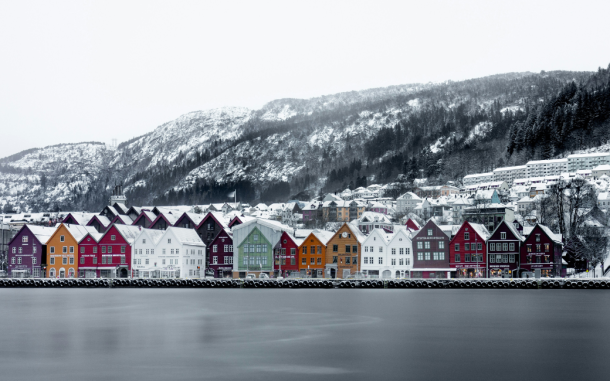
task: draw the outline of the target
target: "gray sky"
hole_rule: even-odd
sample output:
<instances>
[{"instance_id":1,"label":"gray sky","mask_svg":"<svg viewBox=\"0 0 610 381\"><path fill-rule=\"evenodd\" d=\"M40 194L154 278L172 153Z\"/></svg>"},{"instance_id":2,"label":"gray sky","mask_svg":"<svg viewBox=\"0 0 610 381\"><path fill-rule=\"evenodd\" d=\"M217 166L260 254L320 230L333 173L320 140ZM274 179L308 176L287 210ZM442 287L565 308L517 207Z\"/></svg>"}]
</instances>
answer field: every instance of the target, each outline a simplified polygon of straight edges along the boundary
<instances>
[{"instance_id":1,"label":"gray sky","mask_svg":"<svg viewBox=\"0 0 610 381\"><path fill-rule=\"evenodd\" d=\"M346 91L408 83L465 79L506 72L553 70L593 70L610 64L610 48L608 44L610 1L427 1L223 1L44 1L0 0L0 129L1 135L0 158L29 148L67 142L124 140L149 132L157 126L190 111L226 106L257 108L274 99L290 97L303 98Z\"/></svg>"}]
</instances>

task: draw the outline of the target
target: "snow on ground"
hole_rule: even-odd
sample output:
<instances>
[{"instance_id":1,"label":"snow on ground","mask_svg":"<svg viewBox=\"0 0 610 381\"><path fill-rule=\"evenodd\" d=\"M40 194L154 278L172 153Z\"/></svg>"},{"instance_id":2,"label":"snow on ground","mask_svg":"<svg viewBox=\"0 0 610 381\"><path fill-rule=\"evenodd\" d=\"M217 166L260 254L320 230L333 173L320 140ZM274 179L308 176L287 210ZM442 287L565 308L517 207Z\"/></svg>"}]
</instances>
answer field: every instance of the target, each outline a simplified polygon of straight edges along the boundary
<instances>
[{"instance_id":1,"label":"snow on ground","mask_svg":"<svg viewBox=\"0 0 610 381\"><path fill-rule=\"evenodd\" d=\"M487 122L481 122L476 125L470 132L468 137L467 137L465 142L468 143L476 139L476 138L485 136L486 134L490 132L493 126L491 122L485 121Z\"/></svg>"},{"instance_id":2,"label":"snow on ground","mask_svg":"<svg viewBox=\"0 0 610 381\"><path fill-rule=\"evenodd\" d=\"M518 111L523 111L523 107L516 105L511 106L505 107L500 110L502 114L504 114L509 111L513 113L517 112Z\"/></svg>"}]
</instances>

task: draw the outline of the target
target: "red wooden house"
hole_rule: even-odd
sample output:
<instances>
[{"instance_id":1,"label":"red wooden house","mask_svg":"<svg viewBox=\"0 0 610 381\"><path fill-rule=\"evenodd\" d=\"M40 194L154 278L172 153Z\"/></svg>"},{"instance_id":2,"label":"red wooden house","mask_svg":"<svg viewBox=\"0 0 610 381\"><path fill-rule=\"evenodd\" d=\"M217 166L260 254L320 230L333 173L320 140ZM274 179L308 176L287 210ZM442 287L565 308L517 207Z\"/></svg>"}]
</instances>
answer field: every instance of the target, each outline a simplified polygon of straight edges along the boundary
<instances>
[{"instance_id":1,"label":"red wooden house","mask_svg":"<svg viewBox=\"0 0 610 381\"><path fill-rule=\"evenodd\" d=\"M487 249L486 242L490 235L488 230L481 224L472 223L465 221L454 236L450 243L450 267L456 269L455 276L459 278L482 278L487 277L486 253Z\"/></svg>"},{"instance_id":2,"label":"red wooden house","mask_svg":"<svg viewBox=\"0 0 610 381\"><path fill-rule=\"evenodd\" d=\"M97 255L97 263L99 272L99 276L107 278L122 277L120 278L128 277L131 272L131 262L132 248L136 237L140 234L141 228L136 226L117 224L113 224L101 238L98 243L99 249Z\"/></svg>"},{"instance_id":3,"label":"red wooden house","mask_svg":"<svg viewBox=\"0 0 610 381\"><path fill-rule=\"evenodd\" d=\"M562 253L563 247L561 235L553 233L549 228L543 225L536 224L527 235L521 247L521 262L520 267L522 272L530 272L537 276L544 277L555 277L564 276L562 269ZM524 232L529 229L524 227Z\"/></svg>"},{"instance_id":4,"label":"red wooden house","mask_svg":"<svg viewBox=\"0 0 610 381\"><path fill-rule=\"evenodd\" d=\"M214 239L211 241L210 246L207 247L209 253L210 263L206 271L207 272L217 278L232 277L233 265L233 236L231 230L227 228L228 229L221 229Z\"/></svg>"},{"instance_id":5,"label":"red wooden house","mask_svg":"<svg viewBox=\"0 0 610 381\"><path fill-rule=\"evenodd\" d=\"M520 251L521 245L525 238L519 232L515 224L507 222L504 219L491 234L487 242L487 252L488 274L489 278L494 278L501 277L506 278L519 277L518 271L520 262Z\"/></svg>"},{"instance_id":6,"label":"red wooden house","mask_svg":"<svg viewBox=\"0 0 610 381\"><path fill-rule=\"evenodd\" d=\"M98 260L98 254L99 250L98 241L102 238L103 234L101 233L88 233L80 240L78 247L78 278L94 278L99 277Z\"/></svg>"},{"instance_id":7,"label":"red wooden house","mask_svg":"<svg viewBox=\"0 0 610 381\"><path fill-rule=\"evenodd\" d=\"M274 273L276 277L280 276L285 277L293 273L299 273L299 248L305 237L297 238L285 231L281 235L280 239L274 248Z\"/></svg>"}]
</instances>

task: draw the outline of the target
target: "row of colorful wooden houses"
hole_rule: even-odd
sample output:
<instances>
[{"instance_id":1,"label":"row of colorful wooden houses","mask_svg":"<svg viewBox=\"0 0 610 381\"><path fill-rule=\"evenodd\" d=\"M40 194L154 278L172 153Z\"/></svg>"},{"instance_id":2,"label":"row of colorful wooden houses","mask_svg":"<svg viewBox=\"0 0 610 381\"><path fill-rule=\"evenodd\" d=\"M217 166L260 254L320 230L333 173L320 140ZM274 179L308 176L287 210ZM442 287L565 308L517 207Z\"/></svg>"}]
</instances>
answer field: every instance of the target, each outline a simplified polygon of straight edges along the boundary
<instances>
[{"instance_id":1,"label":"row of colorful wooden houses","mask_svg":"<svg viewBox=\"0 0 610 381\"><path fill-rule=\"evenodd\" d=\"M331 278L348 278L356 273L379 278L519 277L526 273L545 277L565 275L561 237L542 225L524 228L517 222L502 221L492 233L484 225L466 222L461 225L439 225L431 218L422 228L410 219L405 226L390 231L380 228L372 229L367 235L353 223L345 223L336 231L294 229L276 221L235 215L231 220L218 211L201 214L185 212L178 216L160 213L154 220L166 222L152 228L115 221L106 227L95 226L100 216L95 216L85 223L72 213L54 228L25 224L9 243L8 268L10 276L59 277L173 277L188 278L208 276L221 277L245 277L248 273L267 274L272 277L292 275Z\"/></svg>"}]
</instances>

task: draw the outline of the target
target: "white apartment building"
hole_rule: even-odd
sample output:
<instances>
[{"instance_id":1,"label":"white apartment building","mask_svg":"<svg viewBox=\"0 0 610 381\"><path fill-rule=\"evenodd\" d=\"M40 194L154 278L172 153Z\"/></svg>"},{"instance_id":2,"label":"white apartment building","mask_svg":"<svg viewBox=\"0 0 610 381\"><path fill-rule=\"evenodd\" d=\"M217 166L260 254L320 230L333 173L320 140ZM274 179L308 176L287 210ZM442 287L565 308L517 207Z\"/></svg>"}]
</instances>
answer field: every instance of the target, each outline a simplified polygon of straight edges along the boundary
<instances>
[{"instance_id":1,"label":"white apartment building","mask_svg":"<svg viewBox=\"0 0 610 381\"><path fill-rule=\"evenodd\" d=\"M527 173L527 165L520 166L506 167L497 168L493 171L494 175L494 181L496 182L501 181L505 181L510 187L514 180L521 178L526 177Z\"/></svg>"},{"instance_id":2,"label":"white apartment building","mask_svg":"<svg viewBox=\"0 0 610 381\"><path fill-rule=\"evenodd\" d=\"M362 271L370 277L388 279L393 279L409 277L409 272L412 268L413 261L412 244L410 233L403 229L399 229L393 233L387 233L382 229L374 229L362 244L362 252L360 262Z\"/></svg>"},{"instance_id":3,"label":"white apartment building","mask_svg":"<svg viewBox=\"0 0 610 381\"><path fill-rule=\"evenodd\" d=\"M400 213L404 213L410 210L414 210L418 205L422 203L423 200L413 192L408 192L397 198L396 210Z\"/></svg>"},{"instance_id":4,"label":"white apartment building","mask_svg":"<svg viewBox=\"0 0 610 381\"><path fill-rule=\"evenodd\" d=\"M134 246L135 253L133 257L134 265L134 277L147 278L199 278L201 273L205 272L205 245L194 229L190 229L175 227L169 227L164 231L158 231L163 234L159 236L148 229L142 229L142 233L137 237Z\"/></svg>"},{"instance_id":5,"label":"white apartment building","mask_svg":"<svg viewBox=\"0 0 610 381\"><path fill-rule=\"evenodd\" d=\"M568 172L568 159L555 159L553 160L545 160L531 161L526 164L527 170L526 178L530 178L535 177L554 176L558 176L563 173Z\"/></svg>"},{"instance_id":6,"label":"white apartment building","mask_svg":"<svg viewBox=\"0 0 610 381\"><path fill-rule=\"evenodd\" d=\"M568 172L576 172L579 170L590 170L601 165L610 164L610 153L592 153L588 154L579 154L569 155L567 159L568 163Z\"/></svg>"},{"instance_id":7,"label":"white apartment building","mask_svg":"<svg viewBox=\"0 0 610 381\"><path fill-rule=\"evenodd\" d=\"M480 183L490 182L494 181L494 173L492 172L487 172L489 173L484 173L474 174L468 175L463 178L463 185L466 186L472 185Z\"/></svg>"},{"instance_id":8,"label":"white apartment building","mask_svg":"<svg viewBox=\"0 0 610 381\"><path fill-rule=\"evenodd\" d=\"M592 169L592 176L597 179L601 177L602 176L610 176L610 165L603 164L605 165L600 165Z\"/></svg>"}]
</instances>

